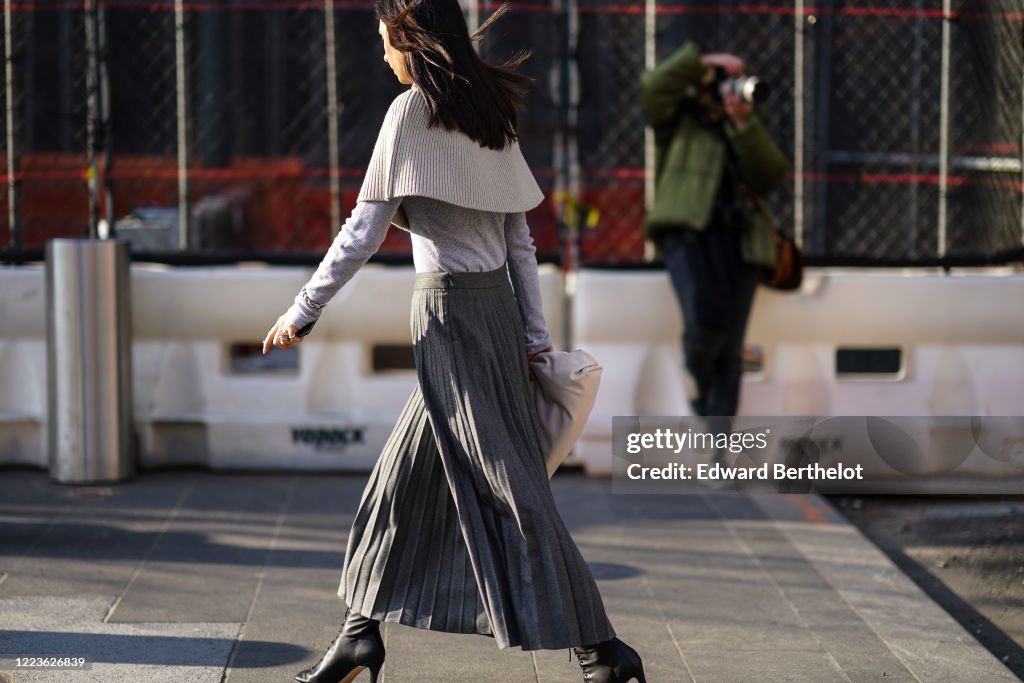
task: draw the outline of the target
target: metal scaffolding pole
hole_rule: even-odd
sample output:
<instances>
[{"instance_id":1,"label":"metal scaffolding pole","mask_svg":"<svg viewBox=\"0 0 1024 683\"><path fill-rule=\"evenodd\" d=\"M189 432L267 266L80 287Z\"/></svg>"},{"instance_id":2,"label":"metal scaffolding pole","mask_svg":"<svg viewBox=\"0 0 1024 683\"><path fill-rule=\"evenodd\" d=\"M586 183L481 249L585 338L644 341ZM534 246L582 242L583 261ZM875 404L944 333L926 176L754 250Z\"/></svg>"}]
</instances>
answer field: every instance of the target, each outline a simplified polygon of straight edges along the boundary
<instances>
[{"instance_id":1,"label":"metal scaffolding pole","mask_svg":"<svg viewBox=\"0 0 1024 683\"><path fill-rule=\"evenodd\" d=\"M107 237L114 237L114 208L111 175L113 160L113 145L111 123L110 86L108 66L108 48L105 10L100 6L97 13L97 39L99 60L97 73L98 79L99 118L101 129L101 142L103 158L102 186L98 189L103 193L104 217L107 228Z\"/></svg>"},{"instance_id":2,"label":"metal scaffolding pole","mask_svg":"<svg viewBox=\"0 0 1024 683\"><path fill-rule=\"evenodd\" d=\"M644 66L647 71L653 70L656 65L656 50L657 0L645 0L645 37ZM645 207L649 210L653 206L655 181L654 175L655 169L654 159L655 153L653 130L647 125L644 132L645 187L644 192Z\"/></svg>"},{"instance_id":3,"label":"metal scaffolding pole","mask_svg":"<svg viewBox=\"0 0 1024 683\"><path fill-rule=\"evenodd\" d=\"M190 232L189 181L188 168L189 164L188 143L188 81L187 77L184 0L174 0L176 80L177 155L178 203L178 223L179 227L178 244L180 250L187 250L190 245Z\"/></svg>"},{"instance_id":4,"label":"metal scaffolding pole","mask_svg":"<svg viewBox=\"0 0 1024 683\"><path fill-rule=\"evenodd\" d=\"M560 114L560 122L554 138L553 163L555 174L555 196L558 200L561 244L561 265L564 276L563 305L563 344L571 350L573 343L572 311L575 294L576 275L580 264L580 214L581 174L577 133L580 92L579 74L576 57L579 34L579 14L576 0L552 0L553 8L564 12L564 23L562 27L560 65L557 82L552 89Z\"/></svg>"},{"instance_id":5,"label":"metal scaffolding pole","mask_svg":"<svg viewBox=\"0 0 1024 683\"><path fill-rule=\"evenodd\" d=\"M937 220L937 257L942 258L946 255L947 245L948 199L950 151L949 146L950 122L951 30L952 15L951 0L943 0L943 13L941 47L939 149L938 215Z\"/></svg>"},{"instance_id":6,"label":"metal scaffolding pole","mask_svg":"<svg viewBox=\"0 0 1024 683\"><path fill-rule=\"evenodd\" d=\"M923 83L925 75L923 66L924 50L923 21L914 22L912 73L910 87L912 92L918 94L911 99L910 112L910 171L915 177L921 173L922 101ZM916 258L920 256L919 250L918 227L920 223L919 216L920 182L908 183L907 214L906 253ZM923 0L915 0L914 11L924 11Z\"/></svg>"},{"instance_id":7,"label":"metal scaffolding pole","mask_svg":"<svg viewBox=\"0 0 1024 683\"><path fill-rule=\"evenodd\" d=\"M98 0L85 0L85 11L86 69L85 75L87 108L86 123L86 142L87 166L86 175L88 194L88 218L87 237L94 239L99 236L99 170L98 137L100 133L101 123L99 80L99 43Z\"/></svg>"},{"instance_id":8,"label":"metal scaffolding pole","mask_svg":"<svg viewBox=\"0 0 1024 683\"><path fill-rule=\"evenodd\" d=\"M329 154L330 211L331 233L332 240L340 230L341 224L340 154L339 149L339 120L340 110L337 93L335 23L334 0L324 0L326 68L327 127Z\"/></svg>"},{"instance_id":9,"label":"metal scaffolding pole","mask_svg":"<svg viewBox=\"0 0 1024 683\"><path fill-rule=\"evenodd\" d=\"M480 4L479 0L473 0L468 4L467 19L468 30L471 35L480 26ZM474 43L474 48L479 51L480 42Z\"/></svg>"},{"instance_id":10,"label":"metal scaffolding pole","mask_svg":"<svg viewBox=\"0 0 1024 683\"><path fill-rule=\"evenodd\" d=\"M20 215L19 165L18 160L20 151L17 144L16 129L16 98L14 56L13 1L4 0L4 20L6 127L6 139L9 243L10 248L20 248L23 243Z\"/></svg>"},{"instance_id":11,"label":"metal scaffolding pole","mask_svg":"<svg viewBox=\"0 0 1024 683\"><path fill-rule=\"evenodd\" d=\"M794 240L797 245L803 246L805 225L804 200L804 183L805 173L804 160L805 138L805 110L804 106L805 76L805 65L804 44L806 37L806 26L811 17L805 17L804 0L795 0L794 25L795 34L794 47L794 161L793 209L794 231Z\"/></svg>"}]
</instances>

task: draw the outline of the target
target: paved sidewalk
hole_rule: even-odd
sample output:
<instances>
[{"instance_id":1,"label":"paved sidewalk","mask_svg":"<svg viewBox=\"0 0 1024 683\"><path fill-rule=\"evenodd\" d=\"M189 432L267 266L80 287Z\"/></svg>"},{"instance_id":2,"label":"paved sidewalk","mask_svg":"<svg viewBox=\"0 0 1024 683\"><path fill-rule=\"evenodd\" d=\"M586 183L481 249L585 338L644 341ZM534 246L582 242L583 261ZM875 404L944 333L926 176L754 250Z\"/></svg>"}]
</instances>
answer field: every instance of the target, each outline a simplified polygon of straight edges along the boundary
<instances>
[{"instance_id":1,"label":"paved sidewalk","mask_svg":"<svg viewBox=\"0 0 1024 683\"><path fill-rule=\"evenodd\" d=\"M44 471L6 469L0 475L0 657L35 655L87 656L93 661L91 671L15 672L14 681L286 683L299 670L314 662L336 633L345 606L335 596L346 535L366 477L318 474L228 474L194 470L157 470L112 488L52 485ZM649 681L1011 681L1017 679L818 497L713 493L686 495L612 495L610 481L559 474L552 484L562 512L594 572L619 635L642 653ZM582 680L567 651L529 653L496 649L490 638L437 634L388 624L384 631L389 655L381 678L388 683L414 681L517 682Z\"/></svg>"}]
</instances>

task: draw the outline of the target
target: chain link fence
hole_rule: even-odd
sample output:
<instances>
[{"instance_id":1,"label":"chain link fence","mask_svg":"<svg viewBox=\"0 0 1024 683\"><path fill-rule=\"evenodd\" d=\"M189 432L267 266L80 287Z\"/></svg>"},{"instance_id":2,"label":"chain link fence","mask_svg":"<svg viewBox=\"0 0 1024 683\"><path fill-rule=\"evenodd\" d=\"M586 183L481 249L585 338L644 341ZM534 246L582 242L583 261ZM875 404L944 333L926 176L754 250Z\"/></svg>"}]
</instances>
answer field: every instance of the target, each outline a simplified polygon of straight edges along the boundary
<instances>
[{"instance_id":1,"label":"chain link fence","mask_svg":"<svg viewBox=\"0 0 1024 683\"><path fill-rule=\"evenodd\" d=\"M562 70L565 65L563 41L566 15L550 6L532 5L521 10L516 6L488 30L479 44L481 58L491 62L504 62L523 50L530 50L531 56L520 69L534 80L528 99L527 110L519 112L520 146L545 196L552 198L565 191L564 131L569 102L563 87L565 80ZM559 259L565 248L564 236L559 229L561 218L558 202L545 202L528 214L539 257L551 260ZM467 17L472 31L486 20L499 5L467 6Z\"/></svg>"},{"instance_id":2,"label":"chain link fence","mask_svg":"<svg viewBox=\"0 0 1024 683\"><path fill-rule=\"evenodd\" d=\"M106 20L109 38L107 63L110 82L110 120L112 145L110 169L104 184L110 188L111 204L103 213L107 222L113 215L116 227L121 227L136 247L150 250L171 249L178 247L177 192L177 152L178 146L177 113L177 77L175 42L175 15L171 6L148 7L141 5L122 4L106 8Z\"/></svg>"},{"instance_id":3,"label":"chain link fence","mask_svg":"<svg viewBox=\"0 0 1024 683\"><path fill-rule=\"evenodd\" d=\"M729 0L721 3L560 0L550 3L516 3L480 45L483 57L497 62L526 47L534 53L524 68L536 81L520 121L521 146L549 200L529 215L540 254L570 267L644 263L643 218L650 192L652 148L639 108L639 75L691 38L711 49L736 53L773 89L766 108L766 125L793 165L790 181L772 200L781 226L797 234L811 262L826 264L907 265L998 263L1021 259L1024 240L1022 141L1024 113L1024 15L1017 0L821 0ZM236 258L313 258L325 249L353 204L385 109L400 89L383 63L371 0L41 0L31 3L4 2L4 153L6 182L0 190L0 241L6 254L40 249L51 237L110 233L131 238L134 250L158 257L221 254ZM409 237L394 229L381 253L407 259ZM465 5L469 24L481 23L496 5Z\"/></svg>"},{"instance_id":4,"label":"chain link fence","mask_svg":"<svg viewBox=\"0 0 1024 683\"><path fill-rule=\"evenodd\" d=\"M4 106L4 208L0 230L10 244L25 242L41 246L48 239L71 232L80 234L88 228L89 204L84 172L88 165L86 156L87 76L82 56L86 46L85 12L61 4L41 2L30 11L5 5L3 19L3 42L5 61L3 102Z\"/></svg>"},{"instance_id":5,"label":"chain link fence","mask_svg":"<svg viewBox=\"0 0 1024 683\"><path fill-rule=\"evenodd\" d=\"M579 66L580 111L578 137L582 182L581 199L590 217L590 224L582 227L580 255L583 264L609 264L639 262L644 258L644 235L642 227L645 207L645 132L643 116L638 106L640 92L639 78L644 66L646 21L644 14L619 6L608 0L587 0L579 6L579 48L577 59Z\"/></svg>"},{"instance_id":6,"label":"chain link fence","mask_svg":"<svg viewBox=\"0 0 1024 683\"><path fill-rule=\"evenodd\" d=\"M1022 149L1022 126L1021 103L1024 96L1024 13L1020 2L1009 0L980 1L974 0L961 4L957 21L949 23L950 77L949 147L951 162L947 218L939 253L981 256L1005 252L1024 240L1024 215L1021 211Z\"/></svg>"}]
</instances>

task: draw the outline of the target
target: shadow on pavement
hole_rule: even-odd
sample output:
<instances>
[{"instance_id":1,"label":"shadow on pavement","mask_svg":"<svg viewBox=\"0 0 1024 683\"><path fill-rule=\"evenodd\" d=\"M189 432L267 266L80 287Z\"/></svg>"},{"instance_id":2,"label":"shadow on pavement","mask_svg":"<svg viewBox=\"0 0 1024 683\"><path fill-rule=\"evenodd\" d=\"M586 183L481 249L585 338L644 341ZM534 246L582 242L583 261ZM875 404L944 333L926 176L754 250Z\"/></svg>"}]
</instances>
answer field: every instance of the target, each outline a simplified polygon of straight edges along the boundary
<instances>
[{"instance_id":1,"label":"shadow on pavement","mask_svg":"<svg viewBox=\"0 0 1024 683\"><path fill-rule=\"evenodd\" d=\"M5 641L19 643L32 642L33 653L53 657L78 657L87 652L92 663L210 667L224 667L225 653L235 645L235 639L221 638L83 633L5 630L3 636ZM235 668L260 667L290 664L302 661L310 652L305 648L287 643L267 641L245 641L248 647L260 650L260 659L239 658L231 665ZM0 648L0 658L26 657L26 652L6 653Z\"/></svg>"}]
</instances>

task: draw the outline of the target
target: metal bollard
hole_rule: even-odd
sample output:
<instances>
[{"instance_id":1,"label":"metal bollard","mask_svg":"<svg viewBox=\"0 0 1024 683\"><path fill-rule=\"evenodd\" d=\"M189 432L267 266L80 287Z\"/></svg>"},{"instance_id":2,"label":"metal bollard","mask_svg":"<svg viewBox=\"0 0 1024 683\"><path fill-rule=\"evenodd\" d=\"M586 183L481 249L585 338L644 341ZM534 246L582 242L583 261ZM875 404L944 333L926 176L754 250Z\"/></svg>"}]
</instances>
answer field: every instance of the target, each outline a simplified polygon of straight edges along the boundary
<instances>
[{"instance_id":1,"label":"metal bollard","mask_svg":"<svg viewBox=\"0 0 1024 683\"><path fill-rule=\"evenodd\" d=\"M48 242L46 252L49 470L51 479L60 483L79 484L114 482L133 476L135 472L131 385L131 344L129 251L127 242L112 240L56 239Z\"/></svg>"}]
</instances>

